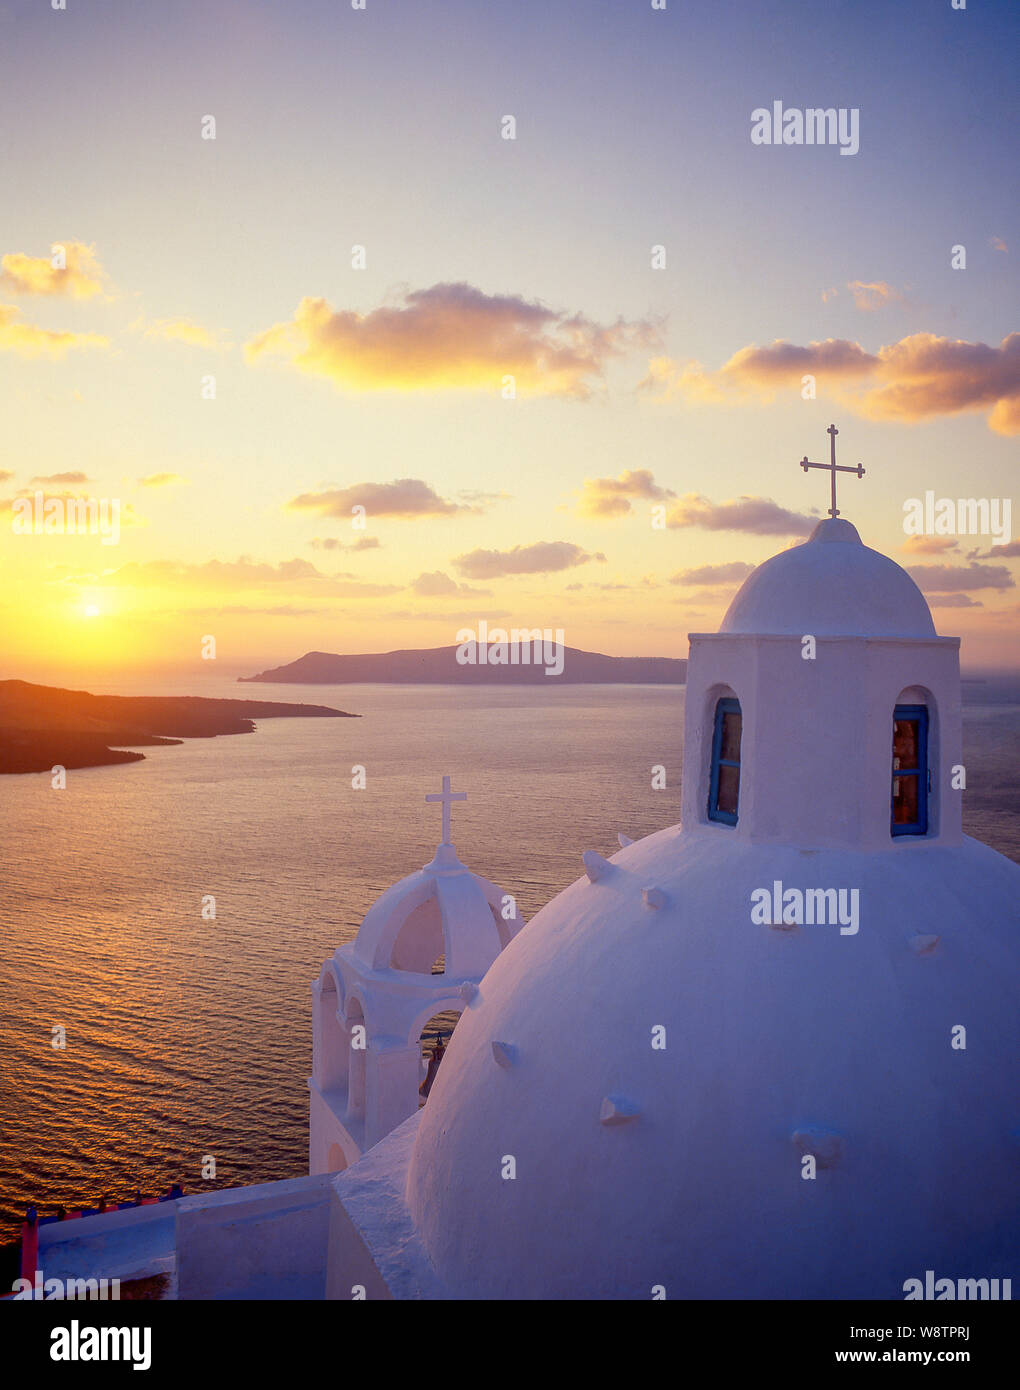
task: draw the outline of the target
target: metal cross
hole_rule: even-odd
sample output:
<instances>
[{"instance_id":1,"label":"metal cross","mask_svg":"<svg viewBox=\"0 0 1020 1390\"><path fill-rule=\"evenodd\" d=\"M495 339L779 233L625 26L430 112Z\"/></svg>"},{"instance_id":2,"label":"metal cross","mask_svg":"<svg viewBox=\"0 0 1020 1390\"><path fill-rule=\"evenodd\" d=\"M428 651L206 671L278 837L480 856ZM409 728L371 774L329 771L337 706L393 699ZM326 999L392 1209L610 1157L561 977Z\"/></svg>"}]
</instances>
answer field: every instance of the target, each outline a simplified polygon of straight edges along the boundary
<instances>
[{"instance_id":1,"label":"metal cross","mask_svg":"<svg viewBox=\"0 0 1020 1390\"><path fill-rule=\"evenodd\" d=\"M834 424L829 425L827 432L830 436L830 463L824 464L809 461L806 455L800 464L806 473L811 468L815 468L830 471L831 487L831 505L829 511L829 517L837 518L840 514L836 506L836 472L841 471L855 474L860 478L866 474L863 466L851 467L836 464L835 445L835 438L838 432Z\"/></svg>"},{"instance_id":2,"label":"metal cross","mask_svg":"<svg viewBox=\"0 0 1020 1390\"><path fill-rule=\"evenodd\" d=\"M467 801L467 793L453 793L450 788L450 776L444 776L442 782L443 788L441 793L426 794L425 799L427 803L438 802L442 804L442 844L446 845L450 843L451 802Z\"/></svg>"}]
</instances>

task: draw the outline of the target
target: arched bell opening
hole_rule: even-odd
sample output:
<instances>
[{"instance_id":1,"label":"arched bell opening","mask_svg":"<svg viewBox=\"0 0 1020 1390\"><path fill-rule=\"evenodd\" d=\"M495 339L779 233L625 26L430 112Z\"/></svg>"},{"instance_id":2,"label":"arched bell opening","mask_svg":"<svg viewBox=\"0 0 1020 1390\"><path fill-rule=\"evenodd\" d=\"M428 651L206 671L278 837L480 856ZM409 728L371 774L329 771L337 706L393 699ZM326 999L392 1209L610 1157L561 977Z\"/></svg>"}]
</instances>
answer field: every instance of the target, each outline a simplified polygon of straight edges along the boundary
<instances>
[{"instance_id":1,"label":"arched bell opening","mask_svg":"<svg viewBox=\"0 0 1020 1390\"><path fill-rule=\"evenodd\" d=\"M348 1091L347 1118L353 1121L363 1121L365 1116L367 1032L364 1013L360 1001L355 997L350 1000L346 1017L349 1045Z\"/></svg>"},{"instance_id":2,"label":"arched bell opening","mask_svg":"<svg viewBox=\"0 0 1020 1390\"><path fill-rule=\"evenodd\" d=\"M739 820L743 718L741 703L729 687L720 687L713 691L708 713L710 721L710 761L708 779L707 815L710 821L735 827Z\"/></svg>"},{"instance_id":3,"label":"arched bell opening","mask_svg":"<svg viewBox=\"0 0 1020 1390\"><path fill-rule=\"evenodd\" d=\"M419 1088L419 1105L423 1105L427 1099L453 1033L462 1012L458 1010L446 1010L433 1015L425 1024L420 1033L419 1042L421 1053L421 1080Z\"/></svg>"},{"instance_id":4,"label":"arched bell opening","mask_svg":"<svg viewBox=\"0 0 1020 1390\"><path fill-rule=\"evenodd\" d=\"M348 1082L349 1056L349 1035L338 1016L338 1011L342 1005L342 994L338 991L336 979L332 969L326 967L320 978L318 995L315 1002L315 1024L313 1032L313 1076L322 1091L346 1090Z\"/></svg>"},{"instance_id":5,"label":"arched bell opening","mask_svg":"<svg viewBox=\"0 0 1020 1390\"><path fill-rule=\"evenodd\" d=\"M389 964L392 969L427 974L431 972L433 963L445 950L441 909L437 897L431 896L412 910L401 927L394 942Z\"/></svg>"},{"instance_id":6,"label":"arched bell opening","mask_svg":"<svg viewBox=\"0 0 1020 1390\"><path fill-rule=\"evenodd\" d=\"M893 837L928 837L936 832L938 820L938 778L936 774L939 733L936 702L933 693L925 687L915 685L904 688L896 698L892 712L890 824L890 832Z\"/></svg>"},{"instance_id":7,"label":"arched bell opening","mask_svg":"<svg viewBox=\"0 0 1020 1390\"><path fill-rule=\"evenodd\" d=\"M496 927L501 951L507 946L512 938L515 929L517 925L517 919L516 915L505 919L500 907L489 901L488 905ZM516 905L514 901L514 913L516 914Z\"/></svg>"}]
</instances>

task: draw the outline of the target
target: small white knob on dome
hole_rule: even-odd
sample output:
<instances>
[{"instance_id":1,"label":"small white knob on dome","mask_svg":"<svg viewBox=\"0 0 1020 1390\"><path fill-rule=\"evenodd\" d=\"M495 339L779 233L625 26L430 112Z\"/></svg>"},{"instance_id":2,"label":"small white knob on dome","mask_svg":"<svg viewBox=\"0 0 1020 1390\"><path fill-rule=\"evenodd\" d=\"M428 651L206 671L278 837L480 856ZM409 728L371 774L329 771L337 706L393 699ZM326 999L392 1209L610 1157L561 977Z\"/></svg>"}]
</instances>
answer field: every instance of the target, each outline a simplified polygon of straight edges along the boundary
<instances>
[{"instance_id":1,"label":"small white knob on dome","mask_svg":"<svg viewBox=\"0 0 1020 1390\"><path fill-rule=\"evenodd\" d=\"M633 844L634 842L631 838L622 832L618 832L617 838L621 848L625 848Z\"/></svg>"},{"instance_id":2,"label":"small white knob on dome","mask_svg":"<svg viewBox=\"0 0 1020 1390\"><path fill-rule=\"evenodd\" d=\"M794 1131L791 1137L792 1142L802 1156L812 1155L819 1169L833 1168L841 1159L843 1154L843 1136L834 1131L818 1127L807 1127Z\"/></svg>"},{"instance_id":3,"label":"small white knob on dome","mask_svg":"<svg viewBox=\"0 0 1020 1390\"><path fill-rule=\"evenodd\" d=\"M461 985L458 992L460 996L465 1002L470 1003L478 996L479 992L478 985L473 982L468 981Z\"/></svg>"},{"instance_id":4,"label":"small white knob on dome","mask_svg":"<svg viewBox=\"0 0 1020 1390\"><path fill-rule=\"evenodd\" d=\"M504 1069L510 1069L517 1062L518 1050L514 1045L503 1041L493 1041L491 1045L493 1057L497 1064Z\"/></svg>"},{"instance_id":5,"label":"small white knob on dome","mask_svg":"<svg viewBox=\"0 0 1020 1390\"><path fill-rule=\"evenodd\" d=\"M909 939L909 945L916 955L929 955L933 954L941 936L937 934L916 934Z\"/></svg>"},{"instance_id":6,"label":"small white knob on dome","mask_svg":"<svg viewBox=\"0 0 1020 1390\"><path fill-rule=\"evenodd\" d=\"M589 850L583 852L582 859L587 876L592 883L596 883L607 876L611 872L613 867L609 861L596 851Z\"/></svg>"},{"instance_id":7,"label":"small white knob on dome","mask_svg":"<svg viewBox=\"0 0 1020 1390\"><path fill-rule=\"evenodd\" d=\"M619 1096L605 1096L602 1101L600 1111L600 1123L607 1126L617 1126L630 1122L640 1114L640 1108L633 1102Z\"/></svg>"},{"instance_id":8,"label":"small white knob on dome","mask_svg":"<svg viewBox=\"0 0 1020 1390\"><path fill-rule=\"evenodd\" d=\"M642 890L642 897L646 907L653 909L660 909L665 907L668 902L668 898L665 892L661 888L655 887L647 887Z\"/></svg>"}]
</instances>

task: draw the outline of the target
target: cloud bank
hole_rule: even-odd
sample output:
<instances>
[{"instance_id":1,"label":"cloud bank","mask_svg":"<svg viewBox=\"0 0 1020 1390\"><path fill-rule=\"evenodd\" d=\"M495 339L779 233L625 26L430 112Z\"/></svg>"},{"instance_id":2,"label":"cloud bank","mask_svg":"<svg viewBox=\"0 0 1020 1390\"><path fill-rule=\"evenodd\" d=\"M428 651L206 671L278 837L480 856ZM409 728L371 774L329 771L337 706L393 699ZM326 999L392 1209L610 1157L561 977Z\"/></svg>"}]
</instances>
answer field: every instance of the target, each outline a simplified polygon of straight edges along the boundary
<instances>
[{"instance_id":1,"label":"cloud bank","mask_svg":"<svg viewBox=\"0 0 1020 1390\"><path fill-rule=\"evenodd\" d=\"M540 542L525 546L518 545L507 551L478 549L455 558L452 562L457 569L471 578L486 579L528 574L545 574L563 571L593 561L605 563L606 557L601 552L589 553L573 543L558 540L557 542Z\"/></svg>"},{"instance_id":2,"label":"cloud bank","mask_svg":"<svg viewBox=\"0 0 1020 1390\"><path fill-rule=\"evenodd\" d=\"M602 519L624 515L632 511L632 500L643 499L663 501L674 498L676 494L672 491L656 484L652 473L649 469L626 470L615 478L585 479L578 502L577 511L580 516L595 519Z\"/></svg>"},{"instance_id":3,"label":"cloud bank","mask_svg":"<svg viewBox=\"0 0 1020 1390\"><path fill-rule=\"evenodd\" d=\"M454 516L460 514L481 514L482 508L468 503L457 503L440 497L429 484L420 479L405 478L386 483L365 482L346 487L299 495L286 504L289 510L309 511L319 515L351 520L354 507L364 507L367 517L405 519Z\"/></svg>"},{"instance_id":4,"label":"cloud bank","mask_svg":"<svg viewBox=\"0 0 1020 1390\"><path fill-rule=\"evenodd\" d=\"M381 306L364 314L349 310L334 310L323 298L302 298L291 321L275 324L245 344L245 358L253 364L268 356L279 357L301 371L328 379L347 391L500 390L505 376L513 376L519 393L584 399L601 382L607 361L638 348L649 349L658 341L658 327L651 320L600 325L582 314L557 311L518 295L491 295L460 281L407 292L399 304Z\"/></svg>"},{"instance_id":5,"label":"cloud bank","mask_svg":"<svg viewBox=\"0 0 1020 1390\"><path fill-rule=\"evenodd\" d=\"M22 253L6 253L0 260L0 291L25 296L56 296L77 299L90 298L102 292L104 275L95 253L95 247L76 241L54 244L54 253L59 245L63 250L64 267L54 268L53 257L32 258Z\"/></svg>"},{"instance_id":6,"label":"cloud bank","mask_svg":"<svg viewBox=\"0 0 1020 1390\"><path fill-rule=\"evenodd\" d=\"M70 349L107 348L110 340L100 334L47 330L31 324L18 321L20 312L16 307L0 304L0 351L12 351L22 356L32 358L44 356L56 360L63 358Z\"/></svg>"},{"instance_id":7,"label":"cloud bank","mask_svg":"<svg viewBox=\"0 0 1020 1390\"><path fill-rule=\"evenodd\" d=\"M715 531L734 531L752 534L793 536L809 534L817 523L817 518L783 509L771 499L744 495L737 499L715 504L701 494L687 494L679 500L667 515L667 526L671 528L697 528Z\"/></svg>"},{"instance_id":8,"label":"cloud bank","mask_svg":"<svg viewBox=\"0 0 1020 1390\"><path fill-rule=\"evenodd\" d=\"M1020 332L1007 335L998 346L915 333L870 354L857 342L836 338L799 345L780 339L766 346L748 345L737 352L714 374L697 363L677 363L667 357L654 359L638 388L657 399L682 398L695 403L737 402L743 397L771 400L779 389L800 390L803 375L814 376L819 391L829 394L865 418L910 423L972 411L986 411L990 429L1005 436L1020 433Z\"/></svg>"}]
</instances>

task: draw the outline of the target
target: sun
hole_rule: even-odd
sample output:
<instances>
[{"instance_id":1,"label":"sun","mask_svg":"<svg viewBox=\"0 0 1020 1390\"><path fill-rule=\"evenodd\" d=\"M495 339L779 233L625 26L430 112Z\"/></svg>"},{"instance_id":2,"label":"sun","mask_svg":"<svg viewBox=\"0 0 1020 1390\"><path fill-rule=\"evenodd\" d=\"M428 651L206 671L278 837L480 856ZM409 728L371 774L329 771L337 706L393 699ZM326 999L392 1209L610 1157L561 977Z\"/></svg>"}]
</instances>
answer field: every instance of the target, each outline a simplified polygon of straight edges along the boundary
<instances>
[{"instance_id":1,"label":"sun","mask_svg":"<svg viewBox=\"0 0 1020 1390\"><path fill-rule=\"evenodd\" d=\"M84 605L82 612L85 618L91 619L99 617L101 613L100 607L92 603Z\"/></svg>"}]
</instances>

